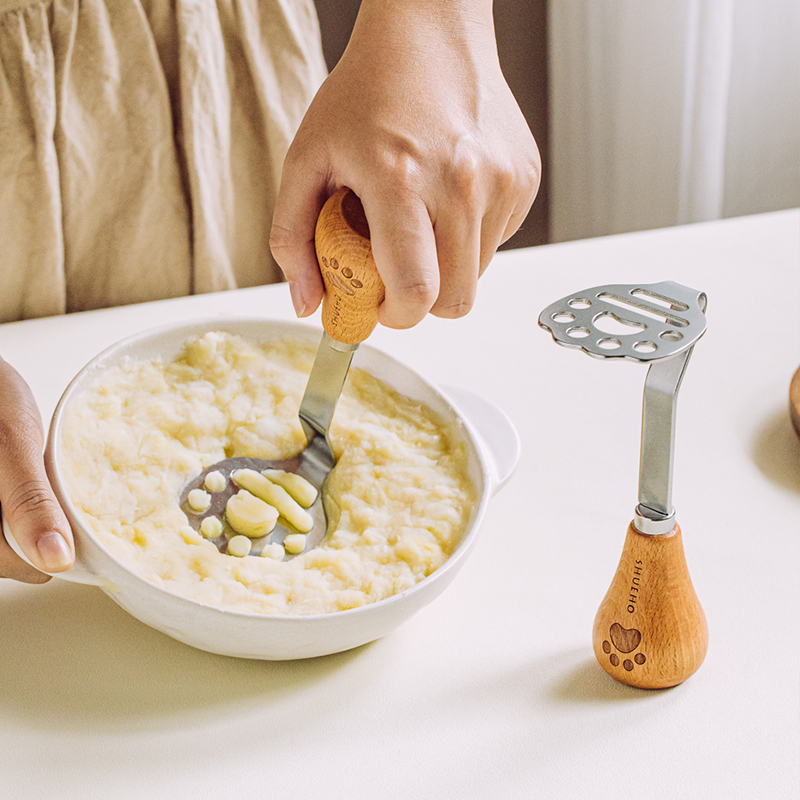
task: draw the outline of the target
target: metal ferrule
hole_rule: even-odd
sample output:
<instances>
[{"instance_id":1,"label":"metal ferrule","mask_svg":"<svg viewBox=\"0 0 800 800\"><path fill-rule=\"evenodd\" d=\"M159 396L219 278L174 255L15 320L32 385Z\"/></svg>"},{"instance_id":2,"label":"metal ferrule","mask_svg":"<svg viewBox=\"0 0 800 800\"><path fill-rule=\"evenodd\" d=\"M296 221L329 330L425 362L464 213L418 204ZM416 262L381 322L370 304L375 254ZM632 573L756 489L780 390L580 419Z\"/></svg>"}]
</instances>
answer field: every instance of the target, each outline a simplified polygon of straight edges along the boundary
<instances>
[{"instance_id":1,"label":"metal ferrule","mask_svg":"<svg viewBox=\"0 0 800 800\"><path fill-rule=\"evenodd\" d=\"M670 533L676 525L675 510L669 516L660 518L655 518L651 509L647 509L637 504L634 514L633 526L639 532L646 535L662 535Z\"/></svg>"}]
</instances>

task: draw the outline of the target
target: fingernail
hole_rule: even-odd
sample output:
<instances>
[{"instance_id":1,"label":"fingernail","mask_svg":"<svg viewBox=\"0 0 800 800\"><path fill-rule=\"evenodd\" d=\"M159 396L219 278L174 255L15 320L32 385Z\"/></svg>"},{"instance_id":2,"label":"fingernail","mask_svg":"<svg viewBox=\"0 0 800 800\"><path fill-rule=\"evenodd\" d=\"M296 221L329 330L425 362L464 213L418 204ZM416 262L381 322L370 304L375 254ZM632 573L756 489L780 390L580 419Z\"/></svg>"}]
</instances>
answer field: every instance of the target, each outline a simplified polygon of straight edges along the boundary
<instances>
[{"instance_id":1,"label":"fingernail","mask_svg":"<svg viewBox=\"0 0 800 800\"><path fill-rule=\"evenodd\" d=\"M47 571L60 571L71 565L73 561L73 555L67 543L60 533L54 532L50 532L38 539L36 547L42 564Z\"/></svg>"},{"instance_id":2,"label":"fingernail","mask_svg":"<svg viewBox=\"0 0 800 800\"><path fill-rule=\"evenodd\" d=\"M307 308L301 292L300 285L296 282L289 282L289 286L290 294L296 315L299 318L305 317Z\"/></svg>"}]
</instances>

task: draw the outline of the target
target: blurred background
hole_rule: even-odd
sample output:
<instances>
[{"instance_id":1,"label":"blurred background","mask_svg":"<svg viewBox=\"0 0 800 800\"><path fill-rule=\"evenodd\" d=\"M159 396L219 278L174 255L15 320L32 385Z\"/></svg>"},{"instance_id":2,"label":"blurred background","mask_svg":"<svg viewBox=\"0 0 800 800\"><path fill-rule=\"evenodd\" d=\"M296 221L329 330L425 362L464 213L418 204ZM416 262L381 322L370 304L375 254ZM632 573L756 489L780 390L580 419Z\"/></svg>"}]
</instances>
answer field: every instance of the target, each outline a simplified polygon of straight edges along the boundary
<instances>
[{"instance_id":1,"label":"blurred background","mask_svg":"<svg viewBox=\"0 0 800 800\"><path fill-rule=\"evenodd\" d=\"M495 0L494 10L499 56L506 78L537 140L543 159L543 185L528 219L505 247L517 247L696 222L800 206L800 1L792 0L563 0ZM361 0L316 0L328 68L334 67L347 43Z\"/></svg>"}]
</instances>

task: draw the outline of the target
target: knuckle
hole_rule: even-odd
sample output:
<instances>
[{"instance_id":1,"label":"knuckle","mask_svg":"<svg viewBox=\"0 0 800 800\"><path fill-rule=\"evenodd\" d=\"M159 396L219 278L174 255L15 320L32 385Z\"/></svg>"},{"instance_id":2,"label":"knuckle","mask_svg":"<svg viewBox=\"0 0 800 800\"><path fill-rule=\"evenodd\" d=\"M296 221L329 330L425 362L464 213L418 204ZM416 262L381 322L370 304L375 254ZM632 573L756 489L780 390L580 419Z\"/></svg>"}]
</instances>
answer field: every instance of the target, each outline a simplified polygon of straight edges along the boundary
<instances>
[{"instance_id":1,"label":"knuckle","mask_svg":"<svg viewBox=\"0 0 800 800\"><path fill-rule=\"evenodd\" d=\"M498 190L502 196L507 197L511 195L520 188L523 188L526 184L524 176L517 170L509 168L503 168L497 171L496 179ZM523 190L527 195L527 190Z\"/></svg>"},{"instance_id":2,"label":"knuckle","mask_svg":"<svg viewBox=\"0 0 800 800\"><path fill-rule=\"evenodd\" d=\"M303 127L299 128L289 146L284 157L283 167L284 171L290 171L301 163L303 155L306 138L305 139Z\"/></svg>"},{"instance_id":3,"label":"knuckle","mask_svg":"<svg viewBox=\"0 0 800 800\"><path fill-rule=\"evenodd\" d=\"M323 143L314 132L312 127L301 124L290 144L285 155L283 169L285 174L290 174L295 170L312 168L324 161L325 148Z\"/></svg>"},{"instance_id":4,"label":"knuckle","mask_svg":"<svg viewBox=\"0 0 800 800\"><path fill-rule=\"evenodd\" d=\"M376 156L376 162L374 166L375 174L381 176L381 180L392 187L392 193L404 192L410 195L416 193L420 183L421 165L420 155L416 147L409 141L401 137L395 137L388 146L382 147Z\"/></svg>"},{"instance_id":5,"label":"knuckle","mask_svg":"<svg viewBox=\"0 0 800 800\"><path fill-rule=\"evenodd\" d=\"M461 147L454 156L450 165L450 191L465 202L470 203L477 198L481 181L483 163L478 153L471 147Z\"/></svg>"},{"instance_id":6,"label":"knuckle","mask_svg":"<svg viewBox=\"0 0 800 800\"><path fill-rule=\"evenodd\" d=\"M532 141L532 148L525 158L521 159L520 163L515 170L519 184L522 190L528 193L532 200L537 193L541 183L542 175L542 163L539 151L534 141Z\"/></svg>"},{"instance_id":7,"label":"knuckle","mask_svg":"<svg viewBox=\"0 0 800 800\"><path fill-rule=\"evenodd\" d=\"M438 304L432 309L432 313L436 316L441 318L454 319L464 317L470 312L474 305L474 298L464 298L448 303Z\"/></svg>"},{"instance_id":8,"label":"knuckle","mask_svg":"<svg viewBox=\"0 0 800 800\"><path fill-rule=\"evenodd\" d=\"M522 164L512 165L505 165L497 170L496 177L498 189L505 197L518 197L521 204L531 204L538 191L541 181L541 169L539 164L525 159Z\"/></svg>"},{"instance_id":9,"label":"knuckle","mask_svg":"<svg viewBox=\"0 0 800 800\"><path fill-rule=\"evenodd\" d=\"M9 517L32 516L42 517L49 516L56 517L59 511L57 503L50 493L49 488L46 483L38 479L31 479L21 483L15 487L3 501L3 508Z\"/></svg>"},{"instance_id":10,"label":"knuckle","mask_svg":"<svg viewBox=\"0 0 800 800\"><path fill-rule=\"evenodd\" d=\"M395 293L397 297L404 305L416 308L430 308L436 299L436 286L433 281L425 280L420 280L404 285L397 289Z\"/></svg>"},{"instance_id":11,"label":"knuckle","mask_svg":"<svg viewBox=\"0 0 800 800\"><path fill-rule=\"evenodd\" d=\"M291 251L297 240L297 238L291 229L273 222L270 233L269 240L269 246L274 255L285 254Z\"/></svg>"},{"instance_id":12,"label":"knuckle","mask_svg":"<svg viewBox=\"0 0 800 800\"><path fill-rule=\"evenodd\" d=\"M403 285L387 292L386 300L380 311L379 316L380 322L390 328L401 329L411 328L423 319L435 302L437 293L436 283L424 280Z\"/></svg>"},{"instance_id":13,"label":"knuckle","mask_svg":"<svg viewBox=\"0 0 800 800\"><path fill-rule=\"evenodd\" d=\"M524 191L529 197L532 202L538 192L541 182L541 163L527 163L524 168L520 170L519 179L522 185Z\"/></svg>"}]
</instances>

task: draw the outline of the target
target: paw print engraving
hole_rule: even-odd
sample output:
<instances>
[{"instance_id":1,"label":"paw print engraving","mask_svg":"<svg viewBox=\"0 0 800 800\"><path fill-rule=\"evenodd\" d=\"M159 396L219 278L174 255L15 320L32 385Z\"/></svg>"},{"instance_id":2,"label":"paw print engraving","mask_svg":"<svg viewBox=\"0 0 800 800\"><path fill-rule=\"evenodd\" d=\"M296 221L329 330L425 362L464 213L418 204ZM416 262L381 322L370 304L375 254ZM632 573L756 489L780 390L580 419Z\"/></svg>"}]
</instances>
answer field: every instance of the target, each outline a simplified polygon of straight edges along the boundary
<instances>
[{"instance_id":1,"label":"paw print engraving","mask_svg":"<svg viewBox=\"0 0 800 800\"><path fill-rule=\"evenodd\" d=\"M364 284L359 279L355 278L352 269L345 267L340 268L338 260L334 257L328 258L321 254L320 261L324 269L325 278L342 292L351 297L355 295L355 290L363 288Z\"/></svg>"},{"instance_id":2,"label":"paw print engraving","mask_svg":"<svg viewBox=\"0 0 800 800\"><path fill-rule=\"evenodd\" d=\"M612 666L617 667L620 663L620 659L616 652L612 652L612 646L621 653L626 655L633 652L639 645L641 641L641 632L636 629L626 629L617 622L610 627L609 634L610 641L606 640L602 643L603 652L609 655L609 660ZM628 658L623 660L622 665L627 672L634 670L634 664L641 665L646 662L646 656L642 653L637 653L632 660Z\"/></svg>"}]
</instances>

